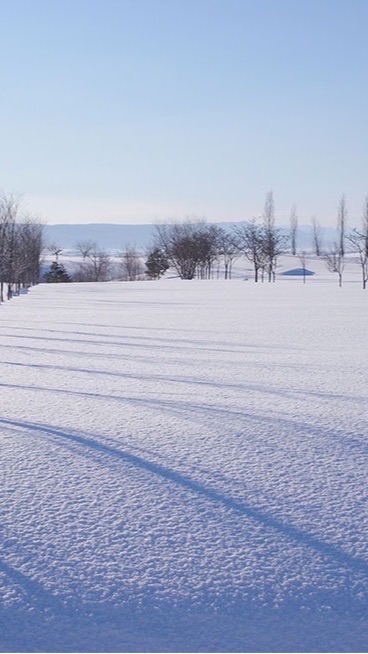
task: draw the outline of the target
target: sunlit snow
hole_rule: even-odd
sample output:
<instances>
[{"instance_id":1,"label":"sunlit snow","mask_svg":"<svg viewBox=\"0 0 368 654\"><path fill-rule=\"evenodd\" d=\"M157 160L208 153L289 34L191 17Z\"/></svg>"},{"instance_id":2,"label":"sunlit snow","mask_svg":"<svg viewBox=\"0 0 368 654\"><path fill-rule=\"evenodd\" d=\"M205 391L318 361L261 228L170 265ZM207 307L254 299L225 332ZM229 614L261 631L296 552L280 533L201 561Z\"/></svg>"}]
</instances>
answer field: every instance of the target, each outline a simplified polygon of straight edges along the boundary
<instances>
[{"instance_id":1,"label":"sunlit snow","mask_svg":"<svg viewBox=\"0 0 368 654\"><path fill-rule=\"evenodd\" d=\"M0 651L192 651L367 651L368 565L367 459L368 453L367 363L368 291L362 291L357 273L340 289L333 275L316 275L308 280L281 278L274 284L257 284L242 279L181 282L177 279L128 283L42 285L0 307L1 583Z\"/></svg>"}]
</instances>

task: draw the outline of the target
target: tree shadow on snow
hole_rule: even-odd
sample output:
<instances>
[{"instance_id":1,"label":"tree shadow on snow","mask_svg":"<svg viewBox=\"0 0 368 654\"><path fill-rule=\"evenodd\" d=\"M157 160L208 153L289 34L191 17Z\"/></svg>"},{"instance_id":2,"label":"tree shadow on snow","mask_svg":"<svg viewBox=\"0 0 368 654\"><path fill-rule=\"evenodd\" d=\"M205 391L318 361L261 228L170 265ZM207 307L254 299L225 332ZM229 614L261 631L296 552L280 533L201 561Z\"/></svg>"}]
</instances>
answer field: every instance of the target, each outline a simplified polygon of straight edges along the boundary
<instances>
[{"instance_id":1,"label":"tree shadow on snow","mask_svg":"<svg viewBox=\"0 0 368 654\"><path fill-rule=\"evenodd\" d=\"M355 431L350 434L343 430L325 428L320 426L315 427L301 421L270 415L252 413L240 410L224 408L215 405L197 404L191 401L157 399L88 392L47 387L29 386L14 384L0 383L0 388L24 389L36 392L82 397L105 401L123 403L145 407L149 409L166 412L172 415L190 419L191 415L197 423L199 415L205 416L206 422L213 417L216 422L220 416L225 419L238 420L241 424L244 420L249 424L268 424L274 428L276 423L278 428L291 430L295 433L304 434L308 436L325 437L333 441L339 441L340 445L349 450L358 449L364 454L368 454L368 444L365 432L358 436ZM283 397L283 390L271 389L258 385L254 387L261 392ZM364 398L358 398L357 402L366 405ZM149 381L158 381L157 376L152 376ZM344 396L346 400L357 401L355 399ZM308 396L309 392L300 392ZM289 397L289 390L284 394ZM322 395L323 398L328 399L329 395L327 397ZM337 399L332 394L332 399ZM252 385L247 388L253 389Z\"/></svg>"},{"instance_id":2,"label":"tree shadow on snow","mask_svg":"<svg viewBox=\"0 0 368 654\"><path fill-rule=\"evenodd\" d=\"M0 424L13 428L18 428L33 432L43 437L47 435L68 442L122 462L132 465L181 487L194 494L246 517L261 524L265 527L281 534L290 541L310 548L327 559L332 559L342 566L354 572L368 574L368 562L358 557L352 556L335 545L326 542L310 534L284 522L266 513L213 489L207 487L201 483L189 477L158 463L151 462L140 456L116 448L104 443L102 437L98 437L98 440L75 433L66 432L47 425L1 419Z\"/></svg>"},{"instance_id":3,"label":"tree shadow on snow","mask_svg":"<svg viewBox=\"0 0 368 654\"><path fill-rule=\"evenodd\" d=\"M22 589L32 610L22 608L0 609L0 651L7 652L104 652L263 652L268 651L321 652L338 651L342 652L365 651L368 635L368 628L363 607L359 614L352 601L351 615L341 615L318 608L300 612L298 604L284 605L279 611L244 600L216 613L204 604L196 607L188 603L177 606L157 605L148 595L142 607L130 606L114 607L107 604L78 606L78 596L63 601L43 587L42 583L14 568L5 559L0 561L0 573ZM91 456L102 466L111 461L116 465L127 464L167 482L228 511L255 522L287 539L291 543L304 546L322 556L327 564L332 561L351 574L368 575L368 563L361 558L352 556L338 547L249 505L160 463L150 461L142 454L135 454L119 448L114 441L97 435L83 435L51 426L23 421L0 419L0 425L12 431L30 433L74 449L78 454ZM336 593L336 605L348 606L349 590L346 586ZM325 603L332 600L328 595Z\"/></svg>"}]
</instances>

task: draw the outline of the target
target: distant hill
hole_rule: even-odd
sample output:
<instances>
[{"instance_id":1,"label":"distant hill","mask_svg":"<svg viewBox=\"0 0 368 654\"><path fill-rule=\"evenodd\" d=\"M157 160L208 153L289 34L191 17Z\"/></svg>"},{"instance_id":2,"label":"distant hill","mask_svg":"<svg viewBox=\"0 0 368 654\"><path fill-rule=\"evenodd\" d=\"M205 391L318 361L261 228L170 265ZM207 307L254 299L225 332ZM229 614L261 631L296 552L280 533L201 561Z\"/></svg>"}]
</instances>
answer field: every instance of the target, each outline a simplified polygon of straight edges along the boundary
<instances>
[{"instance_id":1,"label":"distant hill","mask_svg":"<svg viewBox=\"0 0 368 654\"><path fill-rule=\"evenodd\" d=\"M150 245L153 239L154 228L153 224L134 225L122 224L112 224L95 223L91 224L67 224L47 225L45 229L46 239L48 244L55 243L65 250L71 250L75 249L75 245L78 241L89 240L95 242L102 248L109 250L122 250L128 245L143 249ZM298 231L298 247L307 250L312 248L311 231L310 226L302 225ZM324 246L328 247L335 238L335 230L332 228L324 228ZM230 230L233 223L220 223L221 226ZM288 233L288 227L282 226L284 233Z\"/></svg>"},{"instance_id":2,"label":"distant hill","mask_svg":"<svg viewBox=\"0 0 368 654\"><path fill-rule=\"evenodd\" d=\"M75 244L79 241L89 240L95 242L102 248L110 250L123 250L128 244L140 248L146 248L152 241L153 225L136 225L114 224L105 224L95 223L93 224L67 224L47 225L45 229L46 240L48 244L55 243L65 250L71 250L75 248Z\"/></svg>"}]
</instances>

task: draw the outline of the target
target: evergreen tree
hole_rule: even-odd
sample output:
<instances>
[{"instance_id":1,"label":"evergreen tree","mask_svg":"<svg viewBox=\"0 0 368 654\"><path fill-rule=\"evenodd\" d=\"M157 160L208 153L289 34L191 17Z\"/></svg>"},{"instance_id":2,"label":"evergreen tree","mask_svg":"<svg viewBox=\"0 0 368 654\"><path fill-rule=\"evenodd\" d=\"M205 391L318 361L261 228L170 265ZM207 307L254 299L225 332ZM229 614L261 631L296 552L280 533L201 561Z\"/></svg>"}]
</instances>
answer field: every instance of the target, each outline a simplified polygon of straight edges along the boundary
<instances>
[{"instance_id":1,"label":"evergreen tree","mask_svg":"<svg viewBox=\"0 0 368 654\"><path fill-rule=\"evenodd\" d=\"M167 258L164 252L158 247L155 247L149 251L145 265L146 265L146 271L148 276L153 279L158 279L166 272L169 267L169 263Z\"/></svg>"},{"instance_id":2,"label":"evergreen tree","mask_svg":"<svg viewBox=\"0 0 368 654\"><path fill-rule=\"evenodd\" d=\"M64 266L64 265L54 260L51 265L49 270L44 276L45 281L48 283L61 283L70 282L71 279Z\"/></svg>"}]
</instances>

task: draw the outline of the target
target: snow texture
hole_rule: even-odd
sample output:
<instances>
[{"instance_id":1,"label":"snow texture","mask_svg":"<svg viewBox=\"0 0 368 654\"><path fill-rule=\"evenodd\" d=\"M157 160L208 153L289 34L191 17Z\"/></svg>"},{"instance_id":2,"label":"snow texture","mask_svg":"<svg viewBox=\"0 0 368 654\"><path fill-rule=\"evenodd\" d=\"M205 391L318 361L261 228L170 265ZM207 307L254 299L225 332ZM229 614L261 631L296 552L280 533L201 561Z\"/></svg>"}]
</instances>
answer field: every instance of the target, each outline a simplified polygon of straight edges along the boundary
<instances>
[{"instance_id":1,"label":"snow texture","mask_svg":"<svg viewBox=\"0 0 368 654\"><path fill-rule=\"evenodd\" d=\"M0 307L0 435L1 457L0 651L13 652L192 652L367 651L368 565L367 459L368 453L367 369L367 295L354 280L340 289L334 276L316 277L309 281L279 279L276 284L255 284L250 281L182 281L175 279L130 283L42 285Z\"/></svg>"}]
</instances>

